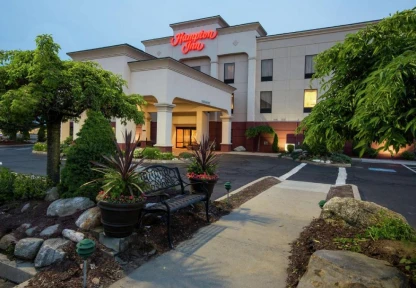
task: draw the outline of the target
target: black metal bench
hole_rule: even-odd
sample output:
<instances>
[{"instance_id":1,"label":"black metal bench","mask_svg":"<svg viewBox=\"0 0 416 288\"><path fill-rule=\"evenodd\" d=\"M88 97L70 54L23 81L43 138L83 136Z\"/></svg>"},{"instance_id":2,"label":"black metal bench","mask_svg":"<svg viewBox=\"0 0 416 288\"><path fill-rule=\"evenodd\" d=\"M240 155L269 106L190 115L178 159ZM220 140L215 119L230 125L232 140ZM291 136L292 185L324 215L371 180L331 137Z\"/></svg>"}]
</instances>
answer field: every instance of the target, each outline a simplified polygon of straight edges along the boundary
<instances>
[{"instance_id":1,"label":"black metal bench","mask_svg":"<svg viewBox=\"0 0 416 288\"><path fill-rule=\"evenodd\" d=\"M146 191L143 193L148 197L154 197L159 200L152 205L144 208L142 212L140 223L146 213L163 213L167 214L167 218L168 240L170 248L173 248L171 234L171 214L179 209L184 208L201 201L205 202L206 216L207 222L209 222L209 206L210 196L208 191L197 191L191 194L184 189L191 184L182 181L178 168L171 168L160 165L154 165L148 167L141 171L141 177L146 184ZM168 189L173 189L177 187L181 188L180 195L174 196L171 199L169 194L165 193Z\"/></svg>"}]
</instances>

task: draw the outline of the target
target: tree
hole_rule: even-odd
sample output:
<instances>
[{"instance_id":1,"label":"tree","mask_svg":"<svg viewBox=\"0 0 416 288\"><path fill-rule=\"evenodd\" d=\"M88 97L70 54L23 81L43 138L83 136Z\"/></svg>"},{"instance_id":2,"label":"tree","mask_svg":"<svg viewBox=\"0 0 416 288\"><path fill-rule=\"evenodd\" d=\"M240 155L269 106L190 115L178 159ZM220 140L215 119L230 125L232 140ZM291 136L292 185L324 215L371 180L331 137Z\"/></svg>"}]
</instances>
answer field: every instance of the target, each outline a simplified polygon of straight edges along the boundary
<instances>
[{"instance_id":1,"label":"tree","mask_svg":"<svg viewBox=\"0 0 416 288\"><path fill-rule=\"evenodd\" d=\"M256 126L248 128L245 133L245 136L249 139L258 137L257 153L259 151L260 147L260 138L261 134L265 133L267 134L271 134L275 133L274 129L271 127L267 125L259 125L261 126Z\"/></svg>"},{"instance_id":2,"label":"tree","mask_svg":"<svg viewBox=\"0 0 416 288\"><path fill-rule=\"evenodd\" d=\"M312 80L319 79L322 86L322 92L321 101L313 108L312 113L303 120L298 128L297 133L305 132L305 143L311 147L324 146L331 152L342 150L346 140L354 140L355 148L361 149L361 155L373 141L383 145L379 148L385 151L392 148L397 152L400 148L412 143L416 134L416 10L412 9L397 13L353 34L348 35L343 43L339 43L327 50L317 55L315 65L315 73Z\"/></svg>"},{"instance_id":3,"label":"tree","mask_svg":"<svg viewBox=\"0 0 416 288\"><path fill-rule=\"evenodd\" d=\"M37 137L37 141L40 142L45 142L46 140L45 130L45 126L43 125L41 125L38 131Z\"/></svg>"},{"instance_id":4,"label":"tree","mask_svg":"<svg viewBox=\"0 0 416 288\"><path fill-rule=\"evenodd\" d=\"M273 143L272 144L272 148L273 152L277 153L279 152L278 143L278 137L276 132L274 135Z\"/></svg>"},{"instance_id":5,"label":"tree","mask_svg":"<svg viewBox=\"0 0 416 288\"><path fill-rule=\"evenodd\" d=\"M23 119L27 117L33 120L39 118L46 122L48 155L47 164L47 174L55 184L59 183L60 176L59 172L60 162L60 129L62 121L79 118L82 112L89 109L102 112L106 118L115 117L120 118L122 122L133 121L138 124L143 123L143 113L137 107L146 103L140 95L127 95L122 91L126 83L121 77L102 69L97 63L89 62L62 61L58 55L60 46L54 42L50 35L41 35L36 38L36 49L29 51L0 51L0 111L8 109L15 119Z\"/></svg>"},{"instance_id":6,"label":"tree","mask_svg":"<svg viewBox=\"0 0 416 288\"><path fill-rule=\"evenodd\" d=\"M68 149L66 164L62 171L61 183L59 187L62 192L62 197L73 197L80 196L87 197L94 199L100 189L100 184L81 186L103 175L93 171L91 161L99 162L103 162L103 155L114 155L116 151L116 147L114 141L115 136L109 121L105 118L101 112L89 111L87 113L88 117L78 135L75 144Z\"/></svg>"}]
</instances>

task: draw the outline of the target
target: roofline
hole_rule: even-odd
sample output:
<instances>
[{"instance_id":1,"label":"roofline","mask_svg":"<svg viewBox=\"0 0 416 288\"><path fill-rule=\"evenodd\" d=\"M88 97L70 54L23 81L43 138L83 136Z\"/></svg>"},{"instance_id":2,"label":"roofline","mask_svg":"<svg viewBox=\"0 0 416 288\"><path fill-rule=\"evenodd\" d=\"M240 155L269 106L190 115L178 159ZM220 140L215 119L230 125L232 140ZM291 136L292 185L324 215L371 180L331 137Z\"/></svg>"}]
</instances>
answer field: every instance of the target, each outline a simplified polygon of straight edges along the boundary
<instances>
[{"instance_id":1,"label":"roofline","mask_svg":"<svg viewBox=\"0 0 416 288\"><path fill-rule=\"evenodd\" d=\"M129 64L153 61L160 61L167 60L181 65L193 73L197 73L197 75L202 75L200 76L206 77L212 81L217 82L220 86L227 87L227 89L232 90L233 91L229 93L235 92L236 88L232 86L227 84L220 80L210 75L197 70L186 64L175 59L171 57L164 57L160 58L142 60L132 61L126 62Z\"/></svg>"},{"instance_id":2,"label":"roofline","mask_svg":"<svg viewBox=\"0 0 416 288\"><path fill-rule=\"evenodd\" d=\"M326 31L331 30L338 31L336 30L342 31L354 29L360 29L365 27L369 25L370 24L375 24L382 20L380 19L376 20L373 20L367 21L348 24L318 28L315 29L303 30L292 32L283 33L270 35L266 36L262 36L257 38L258 41L264 41L273 40L276 38L286 38L306 36L310 34L310 35L319 34L323 32L328 32Z\"/></svg>"},{"instance_id":3,"label":"roofline","mask_svg":"<svg viewBox=\"0 0 416 288\"><path fill-rule=\"evenodd\" d=\"M152 58L158 58L138 48L127 43L122 43L124 44L120 44L114 45L106 46L95 48L88 49L76 51L65 53L69 56L74 55L80 53L88 52L98 50L102 50L114 48L121 47L125 46L144 54Z\"/></svg>"},{"instance_id":4,"label":"roofline","mask_svg":"<svg viewBox=\"0 0 416 288\"><path fill-rule=\"evenodd\" d=\"M261 24L260 22L256 21L257 22L252 22L240 24L227 27L219 28L216 29L219 30L224 30L232 28L236 28L251 25L257 25L260 27L258 27L260 31L258 31L261 36L259 37L263 37L267 35L267 32Z\"/></svg>"},{"instance_id":5,"label":"roofline","mask_svg":"<svg viewBox=\"0 0 416 288\"><path fill-rule=\"evenodd\" d=\"M183 25L184 24L188 24L194 22L206 20L210 20L212 19L219 18L220 21L224 23L226 27L231 26L219 15L214 16L207 17L191 20L183 21L171 24L169 26L173 28L175 26Z\"/></svg>"}]
</instances>

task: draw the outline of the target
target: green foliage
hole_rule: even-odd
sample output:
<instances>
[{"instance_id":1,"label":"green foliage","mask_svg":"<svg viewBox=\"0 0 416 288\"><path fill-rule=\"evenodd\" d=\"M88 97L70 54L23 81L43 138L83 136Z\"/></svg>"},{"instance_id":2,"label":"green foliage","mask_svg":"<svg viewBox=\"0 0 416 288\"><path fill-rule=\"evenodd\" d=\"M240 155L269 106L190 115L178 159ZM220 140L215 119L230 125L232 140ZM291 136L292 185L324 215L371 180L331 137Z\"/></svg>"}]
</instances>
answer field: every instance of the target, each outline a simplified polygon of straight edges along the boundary
<instances>
[{"instance_id":1,"label":"green foliage","mask_svg":"<svg viewBox=\"0 0 416 288\"><path fill-rule=\"evenodd\" d=\"M366 231L366 236L374 240L384 239L393 240L416 241L416 232L411 226L400 219L384 216L382 220L378 225L368 227Z\"/></svg>"},{"instance_id":2,"label":"green foliage","mask_svg":"<svg viewBox=\"0 0 416 288\"><path fill-rule=\"evenodd\" d=\"M165 153L161 153L159 157L160 160L172 160L174 157L172 153L168 152L163 152Z\"/></svg>"},{"instance_id":3,"label":"green foliage","mask_svg":"<svg viewBox=\"0 0 416 288\"><path fill-rule=\"evenodd\" d=\"M378 154L378 150L373 148L369 146L366 146L364 150L364 153L362 153L362 148L353 148L353 154L356 156L372 158L376 158Z\"/></svg>"},{"instance_id":4,"label":"green foliage","mask_svg":"<svg viewBox=\"0 0 416 288\"><path fill-rule=\"evenodd\" d=\"M0 204L9 201L13 199L13 185L15 177L16 177L14 173L11 172L8 168L0 167Z\"/></svg>"},{"instance_id":5,"label":"green foliage","mask_svg":"<svg viewBox=\"0 0 416 288\"><path fill-rule=\"evenodd\" d=\"M294 150L295 146L293 145L287 145L287 149L288 153L292 153Z\"/></svg>"},{"instance_id":6,"label":"green foliage","mask_svg":"<svg viewBox=\"0 0 416 288\"><path fill-rule=\"evenodd\" d=\"M274 153L278 153L279 152L278 143L278 137L276 132L274 135L272 146L272 150Z\"/></svg>"},{"instance_id":7,"label":"green foliage","mask_svg":"<svg viewBox=\"0 0 416 288\"><path fill-rule=\"evenodd\" d=\"M368 241L367 239L355 238L335 238L334 237L333 242L338 245L338 249L346 250L354 252L361 253L361 249L360 242L364 242Z\"/></svg>"},{"instance_id":8,"label":"green foliage","mask_svg":"<svg viewBox=\"0 0 416 288\"><path fill-rule=\"evenodd\" d=\"M37 141L40 142L45 142L46 140L45 126L43 125L41 125L38 131L37 137Z\"/></svg>"},{"instance_id":9,"label":"green foliage","mask_svg":"<svg viewBox=\"0 0 416 288\"><path fill-rule=\"evenodd\" d=\"M35 143L33 147L33 151L47 152L47 144L45 143L38 142L36 143Z\"/></svg>"},{"instance_id":10,"label":"green foliage","mask_svg":"<svg viewBox=\"0 0 416 288\"><path fill-rule=\"evenodd\" d=\"M13 185L13 193L15 199L21 199L25 200L32 199L42 199L46 196L46 191L53 186L52 182L46 177L42 176L31 175L21 174L16 174Z\"/></svg>"},{"instance_id":11,"label":"green foliage","mask_svg":"<svg viewBox=\"0 0 416 288\"><path fill-rule=\"evenodd\" d=\"M141 158L143 157L143 153L144 149L142 148L137 148L134 150L133 157L136 158Z\"/></svg>"},{"instance_id":12,"label":"green foliage","mask_svg":"<svg viewBox=\"0 0 416 288\"><path fill-rule=\"evenodd\" d=\"M407 160L415 160L416 158L415 153L414 153L407 151L403 151L405 152L401 153L401 158Z\"/></svg>"},{"instance_id":13,"label":"green foliage","mask_svg":"<svg viewBox=\"0 0 416 288\"><path fill-rule=\"evenodd\" d=\"M189 164L187 169L188 173L194 173L198 175L203 174L211 175L215 175L216 170L218 165L219 158L218 154L215 153L213 149L214 142L210 144L209 142L209 138L203 135L199 148L193 151L193 158L191 163Z\"/></svg>"},{"instance_id":14,"label":"green foliage","mask_svg":"<svg viewBox=\"0 0 416 288\"><path fill-rule=\"evenodd\" d=\"M82 186L83 184L92 180L98 178L99 174L91 169L92 167L91 161L104 162L102 155L113 155L116 151L116 146L114 142L115 137L109 121L103 116L101 112L96 112L91 110L86 113L88 117L79 133L74 145L70 146L67 152L67 159L66 164L62 171L61 183L59 187L61 192L62 197L70 197L83 196L91 199L95 199L97 194L101 189L100 184Z\"/></svg>"},{"instance_id":15,"label":"green foliage","mask_svg":"<svg viewBox=\"0 0 416 288\"><path fill-rule=\"evenodd\" d=\"M143 157L146 159L159 159L161 153L159 149L157 148L150 147L146 147L142 152Z\"/></svg>"},{"instance_id":16,"label":"green foliage","mask_svg":"<svg viewBox=\"0 0 416 288\"><path fill-rule=\"evenodd\" d=\"M335 163L339 163L350 164L352 163L352 161L350 157L344 154L340 153L332 153L330 157L330 160Z\"/></svg>"},{"instance_id":17,"label":"green foliage","mask_svg":"<svg viewBox=\"0 0 416 288\"><path fill-rule=\"evenodd\" d=\"M321 200L321 202L320 200L318 204L321 209L322 209L324 205L325 205L327 201L325 200Z\"/></svg>"},{"instance_id":18,"label":"green foliage","mask_svg":"<svg viewBox=\"0 0 416 288\"><path fill-rule=\"evenodd\" d=\"M179 158L185 159L189 159L193 157L193 154L188 152L182 152L179 154Z\"/></svg>"},{"instance_id":19,"label":"green foliage","mask_svg":"<svg viewBox=\"0 0 416 288\"><path fill-rule=\"evenodd\" d=\"M376 142L382 144L382 150L387 151L391 147L397 152L400 148L412 143L416 134L416 91L414 83L416 75L416 10L412 9L397 13L354 34L348 35L344 41L321 53L316 57L315 72L312 81L319 78L322 85L320 100L314 108L311 114L303 120L297 130L298 134L305 130L305 143L311 146L323 145L331 152L341 151L346 140L355 140L361 156L365 153L368 143Z\"/></svg>"},{"instance_id":20,"label":"green foliage","mask_svg":"<svg viewBox=\"0 0 416 288\"><path fill-rule=\"evenodd\" d=\"M404 266L405 270L406 270L410 273L412 277L414 282L416 281L416 257L414 257L409 259L405 258L402 258L399 263L399 264Z\"/></svg>"},{"instance_id":21,"label":"green foliage","mask_svg":"<svg viewBox=\"0 0 416 288\"><path fill-rule=\"evenodd\" d=\"M62 154L67 155L71 146L74 144L73 138L72 136L68 136L61 144L60 146L60 150Z\"/></svg>"},{"instance_id":22,"label":"green foliage","mask_svg":"<svg viewBox=\"0 0 416 288\"><path fill-rule=\"evenodd\" d=\"M267 125L263 125L259 126L256 126L248 128L245 132L245 136L250 139L250 138L254 138L264 133L267 134L271 134L275 133L275 132L272 127L271 127Z\"/></svg>"}]
</instances>

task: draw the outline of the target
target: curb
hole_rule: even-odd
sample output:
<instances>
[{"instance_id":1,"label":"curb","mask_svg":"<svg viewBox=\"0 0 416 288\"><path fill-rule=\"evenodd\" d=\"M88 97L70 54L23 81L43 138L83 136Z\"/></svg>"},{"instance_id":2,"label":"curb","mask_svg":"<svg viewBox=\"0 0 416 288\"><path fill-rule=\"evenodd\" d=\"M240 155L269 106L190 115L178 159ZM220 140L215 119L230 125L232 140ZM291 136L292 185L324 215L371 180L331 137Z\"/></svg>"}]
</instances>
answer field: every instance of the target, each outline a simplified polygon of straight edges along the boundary
<instances>
[{"instance_id":1,"label":"curb","mask_svg":"<svg viewBox=\"0 0 416 288\"><path fill-rule=\"evenodd\" d=\"M302 160L300 161L296 161L298 162L310 164L320 166L334 167L349 168L351 167L351 164L335 163L325 163L310 161L306 160Z\"/></svg>"},{"instance_id":2,"label":"curb","mask_svg":"<svg viewBox=\"0 0 416 288\"><path fill-rule=\"evenodd\" d=\"M353 184L346 184L349 185L352 187L354 198L358 200L362 200L360 195L359 190L357 186Z\"/></svg>"},{"instance_id":3,"label":"curb","mask_svg":"<svg viewBox=\"0 0 416 288\"><path fill-rule=\"evenodd\" d=\"M19 262L8 260L7 255L0 254L0 278L3 278L15 283L21 283L27 281L37 274L37 272L32 263L28 262L17 263Z\"/></svg>"},{"instance_id":4,"label":"curb","mask_svg":"<svg viewBox=\"0 0 416 288\"><path fill-rule=\"evenodd\" d=\"M47 154L47 152L41 151L36 151L32 150L32 154L48 155Z\"/></svg>"},{"instance_id":5,"label":"curb","mask_svg":"<svg viewBox=\"0 0 416 288\"><path fill-rule=\"evenodd\" d=\"M230 196L234 195L234 194L238 193L244 189L260 181L271 177L276 179L282 182L283 182L282 180L277 177L273 176L264 176L245 185L241 187L234 190L228 194ZM227 198L227 195L227 194L223 196L214 200L215 201L221 201ZM276 185L278 185L277 183Z\"/></svg>"}]
</instances>

